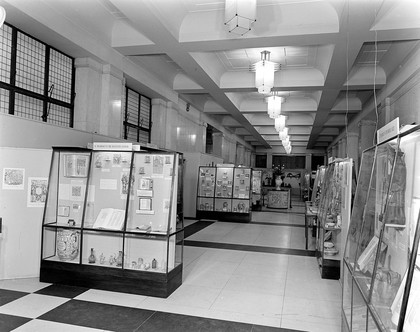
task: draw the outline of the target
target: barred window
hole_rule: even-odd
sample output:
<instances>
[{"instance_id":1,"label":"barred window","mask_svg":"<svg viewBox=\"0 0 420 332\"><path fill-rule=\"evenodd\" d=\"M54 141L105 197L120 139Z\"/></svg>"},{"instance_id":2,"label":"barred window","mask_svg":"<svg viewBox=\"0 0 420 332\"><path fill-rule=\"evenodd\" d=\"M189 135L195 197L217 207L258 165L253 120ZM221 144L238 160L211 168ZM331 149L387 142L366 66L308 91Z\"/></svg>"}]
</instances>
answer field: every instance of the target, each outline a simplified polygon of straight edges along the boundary
<instances>
[{"instance_id":1,"label":"barred window","mask_svg":"<svg viewBox=\"0 0 420 332\"><path fill-rule=\"evenodd\" d=\"M74 59L6 23L0 29L0 112L18 116L38 121L47 122L58 126L73 127L74 97Z\"/></svg>"},{"instance_id":2,"label":"barred window","mask_svg":"<svg viewBox=\"0 0 420 332\"><path fill-rule=\"evenodd\" d=\"M135 91L129 88L126 88L126 98L124 126L124 139L142 143L150 143L151 114L151 99L142 95Z\"/></svg>"}]
</instances>

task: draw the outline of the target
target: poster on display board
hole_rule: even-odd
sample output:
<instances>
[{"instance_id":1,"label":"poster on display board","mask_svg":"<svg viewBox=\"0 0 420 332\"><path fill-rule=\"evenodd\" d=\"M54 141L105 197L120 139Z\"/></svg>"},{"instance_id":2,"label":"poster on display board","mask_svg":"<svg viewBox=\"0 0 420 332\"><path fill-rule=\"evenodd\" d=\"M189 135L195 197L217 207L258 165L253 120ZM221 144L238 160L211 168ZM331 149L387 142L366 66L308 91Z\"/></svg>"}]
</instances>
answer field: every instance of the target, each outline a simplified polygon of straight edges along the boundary
<instances>
[{"instance_id":1,"label":"poster on display board","mask_svg":"<svg viewBox=\"0 0 420 332\"><path fill-rule=\"evenodd\" d=\"M23 190L24 188L24 183L25 169L23 168L4 168L3 170L2 183L2 189L7 190Z\"/></svg>"},{"instance_id":2,"label":"poster on display board","mask_svg":"<svg viewBox=\"0 0 420 332\"><path fill-rule=\"evenodd\" d=\"M28 180L28 189L27 206L30 207L44 207L45 201L46 201L47 187L48 180L47 178L35 177L29 177Z\"/></svg>"}]
</instances>

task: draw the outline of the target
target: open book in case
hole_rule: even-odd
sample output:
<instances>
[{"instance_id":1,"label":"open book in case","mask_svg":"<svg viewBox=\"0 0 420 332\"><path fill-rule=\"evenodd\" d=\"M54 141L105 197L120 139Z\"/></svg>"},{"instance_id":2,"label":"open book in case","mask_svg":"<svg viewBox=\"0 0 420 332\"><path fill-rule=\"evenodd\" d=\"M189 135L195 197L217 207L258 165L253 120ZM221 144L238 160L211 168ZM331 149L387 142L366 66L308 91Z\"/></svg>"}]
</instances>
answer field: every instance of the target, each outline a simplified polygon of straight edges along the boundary
<instances>
[{"instance_id":1,"label":"open book in case","mask_svg":"<svg viewBox=\"0 0 420 332\"><path fill-rule=\"evenodd\" d=\"M161 151L136 151L94 150L79 148L58 147L53 149L47 196L42 227L42 245L40 281L50 282L147 295L166 297L182 283L183 224L182 211L177 210L182 204L182 189L178 180L182 172L182 157L177 153Z\"/></svg>"},{"instance_id":2,"label":"open book in case","mask_svg":"<svg viewBox=\"0 0 420 332\"><path fill-rule=\"evenodd\" d=\"M343 331L400 331L409 332L420 331L420 258L418 249L420 236L419 211L420 207L420 126L416 126L387 141L368 149L363 152L344 258L342 321Z\"/></svg>"}]
</instances>

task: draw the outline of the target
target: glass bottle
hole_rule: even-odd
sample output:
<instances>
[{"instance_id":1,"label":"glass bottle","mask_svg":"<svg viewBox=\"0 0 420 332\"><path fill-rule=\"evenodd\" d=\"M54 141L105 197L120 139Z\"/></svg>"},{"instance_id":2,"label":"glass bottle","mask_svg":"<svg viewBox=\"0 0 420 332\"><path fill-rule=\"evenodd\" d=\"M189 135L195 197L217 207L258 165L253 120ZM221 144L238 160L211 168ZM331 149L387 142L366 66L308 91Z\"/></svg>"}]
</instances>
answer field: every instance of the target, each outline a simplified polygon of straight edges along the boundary
<instances>
[{"instance_id":1,"label":"glass bottle","mask_svg":"<svg viewBox=\"0 0 420 332\"><path fill-rule=\"evenodd\" d=\"M94 251L93 247L92 249L91 247L91 252L88 258L88 263L92 264L96 262L96 257Z\"/></svg>"}]
</instances>

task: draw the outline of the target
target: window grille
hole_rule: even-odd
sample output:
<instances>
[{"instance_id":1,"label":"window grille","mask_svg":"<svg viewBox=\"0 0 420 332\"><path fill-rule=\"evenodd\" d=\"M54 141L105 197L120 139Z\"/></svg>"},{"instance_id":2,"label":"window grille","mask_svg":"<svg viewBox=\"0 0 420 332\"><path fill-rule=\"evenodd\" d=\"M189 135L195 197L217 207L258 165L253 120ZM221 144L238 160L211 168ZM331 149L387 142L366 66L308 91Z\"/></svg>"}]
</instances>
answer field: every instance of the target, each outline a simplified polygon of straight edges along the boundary
<instances>
[{"instance_id":1,"label":"window grille","mask_svg":"<svg viewBox=\"0 0 420 332\"><path fill-rule=\"evenodd\" d=\"M126 99L124 127L124 139L142 143L150 143L151 114L151 99L140 94L132 89L126 88Z\"/></svg>"},{"instance_id":2,"label":"window grille","mask_svg":"<svg viewBox=\"0 0 420 332\"><path fill-rule=\"evenodd\" d=\"M0 29L0 112L66 127L73 127L74 97L74 59L6 23Z\"/></svg>"}]
</instances>

